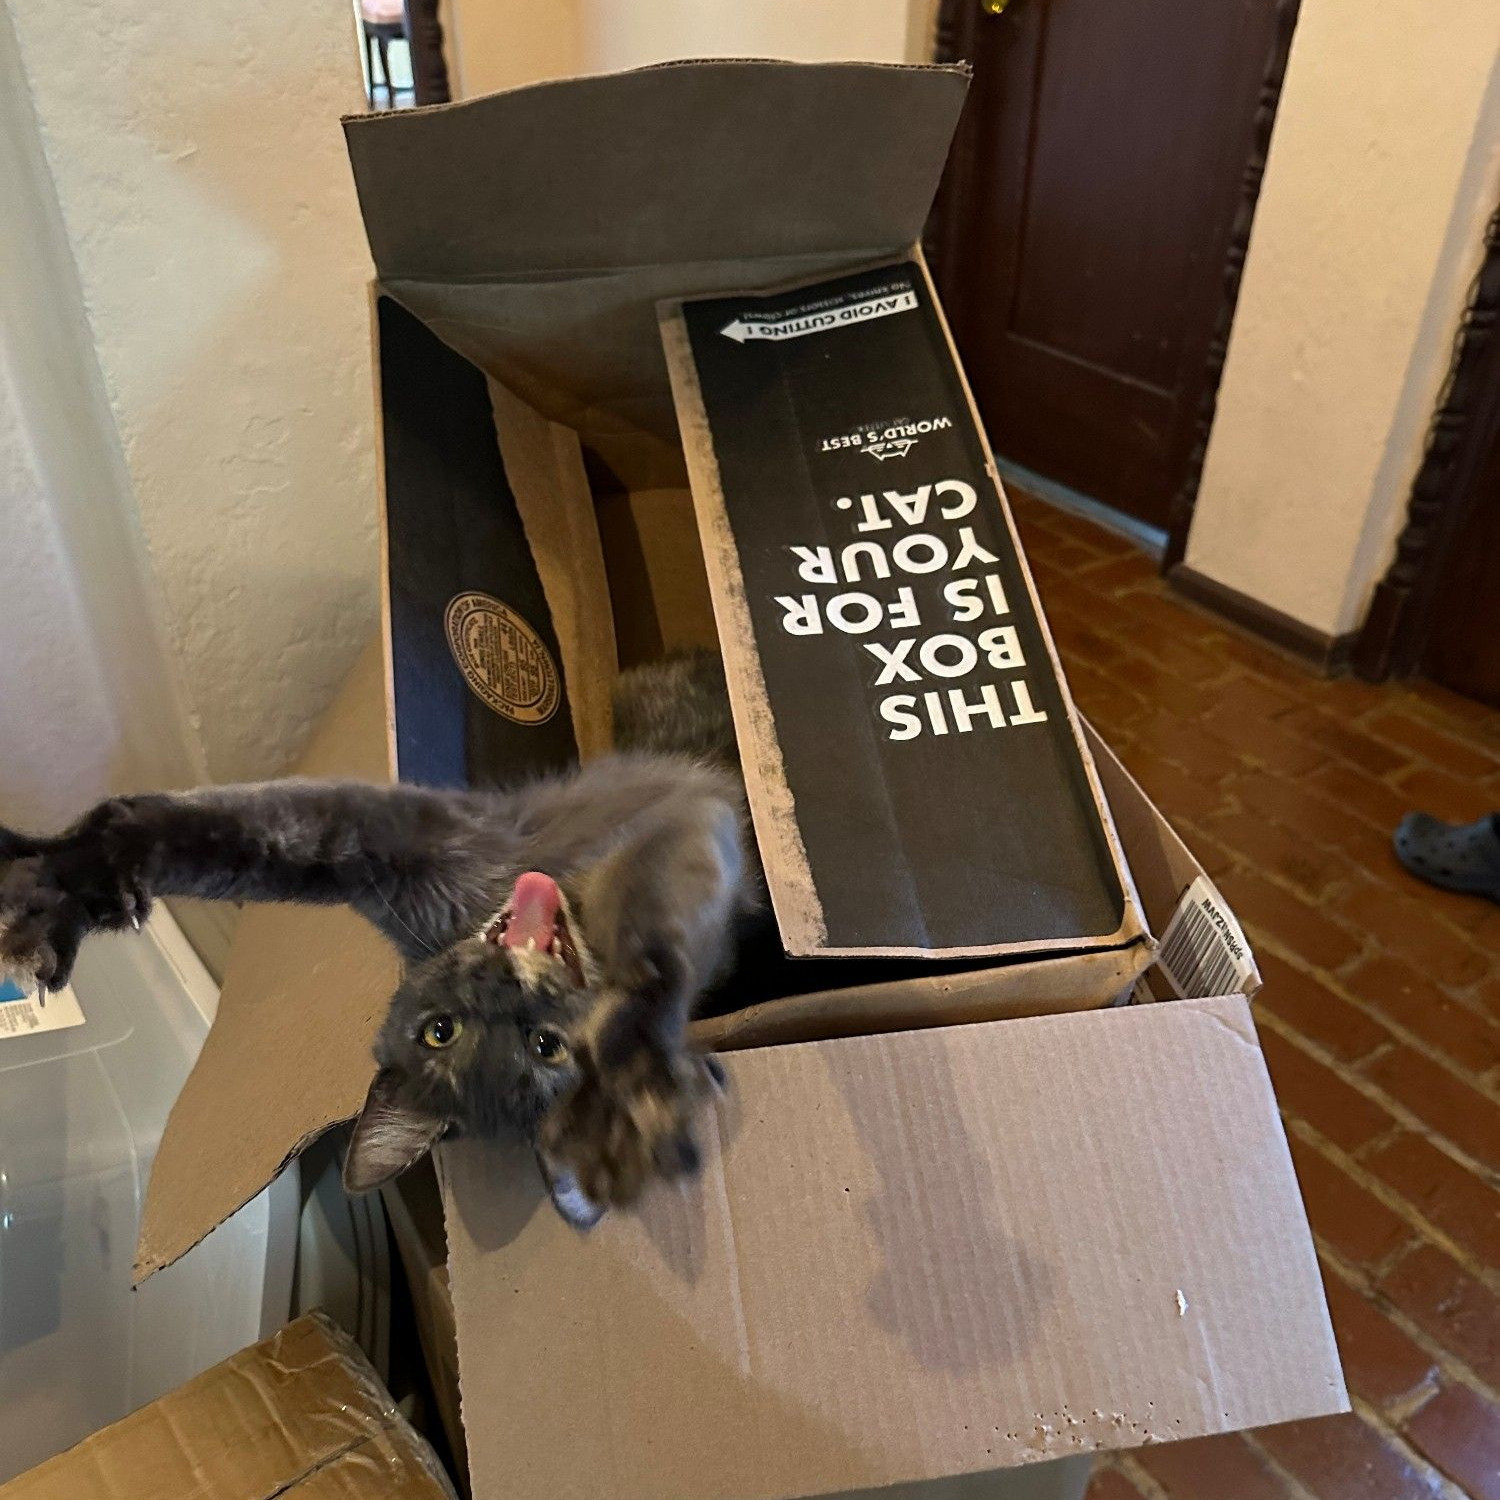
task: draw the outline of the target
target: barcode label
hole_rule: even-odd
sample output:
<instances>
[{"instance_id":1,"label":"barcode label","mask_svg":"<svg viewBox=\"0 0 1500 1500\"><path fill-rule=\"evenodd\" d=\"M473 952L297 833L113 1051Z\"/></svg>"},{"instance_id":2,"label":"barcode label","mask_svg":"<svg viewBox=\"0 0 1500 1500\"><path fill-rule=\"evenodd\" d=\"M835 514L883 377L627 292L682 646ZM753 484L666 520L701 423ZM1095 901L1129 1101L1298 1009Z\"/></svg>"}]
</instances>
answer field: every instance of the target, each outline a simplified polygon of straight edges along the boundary
<instances>
[{"instance_id":1,"label":"barcode label","mask_svg":"<svg viewBox=\"0 0 1500 1500\"><path fill-rule=\"evenodd\" d=\"M40 1005L34 995L23 989L12 980L0 976L0 1043L12 1039L84 1025L85 1018L72 989L49 993L45 1007Z\"/></svg>"},{"instance_id":2,"label":"barcode label","mask_svg":"<svg viewBox=\"0 0 1500 1500\"><path fill-rule=\"evenodd\" d=\"M1245 936L1217 890L1205 876L1199 876L1185 893L1163 935L1156 963L1179 998L1205 998L1243 991L1254 969Z\"/></svg>"}]
</instances>

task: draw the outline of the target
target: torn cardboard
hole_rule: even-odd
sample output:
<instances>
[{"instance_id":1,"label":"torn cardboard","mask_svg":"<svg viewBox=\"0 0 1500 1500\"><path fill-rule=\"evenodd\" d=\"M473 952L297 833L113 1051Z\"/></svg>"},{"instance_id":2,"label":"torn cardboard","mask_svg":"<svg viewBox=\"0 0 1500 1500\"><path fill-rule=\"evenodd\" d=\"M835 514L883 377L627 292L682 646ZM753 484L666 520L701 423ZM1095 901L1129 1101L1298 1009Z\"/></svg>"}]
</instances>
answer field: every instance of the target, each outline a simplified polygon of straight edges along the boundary
<instances>
[{"instance_id":1,"label":"torn cardboard","mask_svg":"<svg viewBox=\"0 0 1500 1500\"><path fill-rule=\"evenodd\" d=\"M702 1036L739 1049L705 1178L579 1240L562 1237L526 1154L471 1143L445 1153L450 1272L475 1497L799 1496L943 1476L1343 1409L1345 1398L1296 1183L1245 1003L1253 969L1231 995L1107 1009L1152 965L1152 941L1203 871L1103 745L1091 753L1146 918L1139 941L849 989L837 985L705 1025ZM712 644L725 623L704 608L706 565L686 518L687 479L654 312L658 301L839 274L912 254L963 92L955 71L740 62L678 66L542 86L451 108L349 121L350 150L380 275L376 306L386 527L384 668L371 662L327 728L314 767L461 784L516 779L608 742L606 692L618 669L669 641ZM265 911L242 931L213 1034L168 1126L146 1204L138 1271L168 1263L246 1199L308 1139L354 1109L373 1071L367 1044L395 977L376 937L336 913ZM546 1389L570 1393L561 1411L514 1418Z\"/></svg>"},{"instance_id":2,"label":"torn cardboard","mask_svg":"<svg viewBox=\"0 0 1500 1500\"><path fill-rule=\"evenodd\" d=\"M2 1487L4 1500L273 1500L454 1500L454 1491L431 1448L403 1418L360 1349L323 1314L314 1312Z\"/></svg>"}]
</instances>

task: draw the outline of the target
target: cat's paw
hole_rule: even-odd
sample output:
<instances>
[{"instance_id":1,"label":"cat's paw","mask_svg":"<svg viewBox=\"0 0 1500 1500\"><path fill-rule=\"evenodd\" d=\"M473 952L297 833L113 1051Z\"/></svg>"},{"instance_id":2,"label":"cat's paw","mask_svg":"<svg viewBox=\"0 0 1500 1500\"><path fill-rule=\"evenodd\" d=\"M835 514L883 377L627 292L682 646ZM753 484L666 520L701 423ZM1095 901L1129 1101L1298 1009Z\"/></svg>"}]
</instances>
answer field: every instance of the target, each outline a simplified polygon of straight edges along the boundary
<instances>
[{"instance_id":1,"label":"cat's paw","mask_svg":"<svg viewBox=\"0 0 1500 1500\"><path fill-rule=\"evenodd\" d=\"M633 1204L652 1177L679 1177L696 1171L701 1161L693 1130L694 1118L705 1099L723 1086L723 1070L717 1062L693 1052L641 1047L606 1067L586 1063L577 1086L554 1105L542 1122L538 1144L549 1167L568 1176L588 1201L600 1207Z\"/></svg>"},{"instance_id":2,"label":"cat's paw","mask_svg":"<svg viewBox=\"0 0 1500 1500\"><path fill-rule=\"evenodd\" d=\"M81 905L54 879L44 856L33 856L11 862L0 875L0 971L25 975L46 989L59 989L67 984L79 947L88 929Z\"/></svg>"},{"instance_id":3,"label":"cat's paw","mask_svg":"<svg viewBox=\"0 0 1500 1500\"><path fill-rule=\"evenodd\" d=\"M110 846L110 832L114 819L106 803L68 835L58 839L27 840L0 829L0 970L25 974L47 989L59 989L68 983L81 942L92 931L140 927L151 910L149 893L139 881L128 876Z\"/></svg>"}]
</instances>

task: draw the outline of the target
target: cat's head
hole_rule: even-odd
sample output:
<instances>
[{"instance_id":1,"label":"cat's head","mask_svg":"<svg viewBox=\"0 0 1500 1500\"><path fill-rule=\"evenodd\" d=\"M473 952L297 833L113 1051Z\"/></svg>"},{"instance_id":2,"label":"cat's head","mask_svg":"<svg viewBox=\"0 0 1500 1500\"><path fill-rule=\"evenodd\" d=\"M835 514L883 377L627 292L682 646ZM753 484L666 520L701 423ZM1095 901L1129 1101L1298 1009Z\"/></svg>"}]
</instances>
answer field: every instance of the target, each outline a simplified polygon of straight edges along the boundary
<instances>
[{"instance_id":1,"label":"cat's head","mask_svg":"<svg viewBox=\"0 0 1500 1500\"><path fill-rule=\"evenodd\" d=\"M365 1192L384 1184L414 1165L444 1135L484 1136L517 1133L530 1140L548 1106L577 1080L573 1043L593 1001L594 963L563 892L551 877L532 871L520 877L502 909L480 929L412 969L393 998L373 1048L378 1068L355 1128L344 1166L344 1181L350 1192ZM552 1182L559 1208L576 1221L590 1216L566 1205L570 1184Z\"/></svg>"}]
</instances>

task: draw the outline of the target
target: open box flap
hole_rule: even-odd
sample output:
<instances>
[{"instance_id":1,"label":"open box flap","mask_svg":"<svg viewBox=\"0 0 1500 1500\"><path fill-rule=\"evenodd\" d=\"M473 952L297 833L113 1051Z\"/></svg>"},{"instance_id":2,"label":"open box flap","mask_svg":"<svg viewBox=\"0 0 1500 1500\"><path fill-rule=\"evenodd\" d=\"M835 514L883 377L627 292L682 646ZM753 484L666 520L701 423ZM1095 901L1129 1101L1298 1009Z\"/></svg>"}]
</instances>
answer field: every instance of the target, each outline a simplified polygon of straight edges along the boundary
<instances>
[{"instance_id":1,"label":"open box flap","mask_svg":"<svg viewBox=\"0 0 1500 1500\"><path fill-rule=\"evenodd\" d=\"M920 237L965 94L967 70L947 67L728 60L695 62L537 84L455 105L346 118L344 126L372 255L381 279L456 282L559 279L649 266L903 247Z\"/></svg>"},{"instance_id":2,"label":"open box flap","mask_svg":"<svg viewBox=\"0 0 1500 1500\"><path fill-rule=\"evenodd\" d=\"M919 252L845 277L662 306L661 324L761 860L784 946L791 955L985 956L1127 946L1145 933L1124 854L1078 722L980 420ZM892 455L869 434L870 412L902 412L923 435ZM877 481L865 460L872 455L917 465ZM978 574L988 573L989 602L957 599L954 588L979 589Z\"/></svg>"},{"instance_id":3,"label":"open box flap","mask_svg":"<svg viewBox=\"0 0 1500 1500\"><path fill-rule=\"evenodd\" d=\"M272 1181L285 1164L326 1130L358 1112L374 1071L370 1047L400 973L397 952L362 918L344 908L249 906L241 917L222 986L218 1011L196 1063L172 1107L149 1178L134 1268L136 1282L178 1258ZM378 640L365 651L298 768L299 774L388 781L383 655Z\"/></svg>"},{"instance_id":4,"label":"open box flap","mask_svg":"<svg viewBox=\"0 0 1500 1500\"><path fill-rule=\"evenodd\" d=\"M1166 1441L1342 1411L1348 1406L1310 1235L1247 1002L1239 996L757 1050L735 1055L719 1139L709 1139L703 1189L655 1189L640 1215L611 1216L586 1238L566 1227L544 1202L531 1165L499 1149L463 1143L442 1151L464 1406L506 1417L467 1424L475 1500L769 1500L1007 1467L1079 1451Z\"/></svg>"},{"instance_id":5,"label":"open box flap","mask_svg":"<svg viewBox=\"0 0 1500 1500\"><path fill-rule=\"evenodd\" d=\"M680 473L673 415L653 310L659 298L704 293L766 279L818 275L907 248L922 232L966 90L965 69L860 63L810 64L740 60L687 63L540 84L450 106L348 118L345 131L371 250L383 287L450 345L549 418L589 433L612 464L638 485L668 481Z\"/></svg>"}]
</instances>

